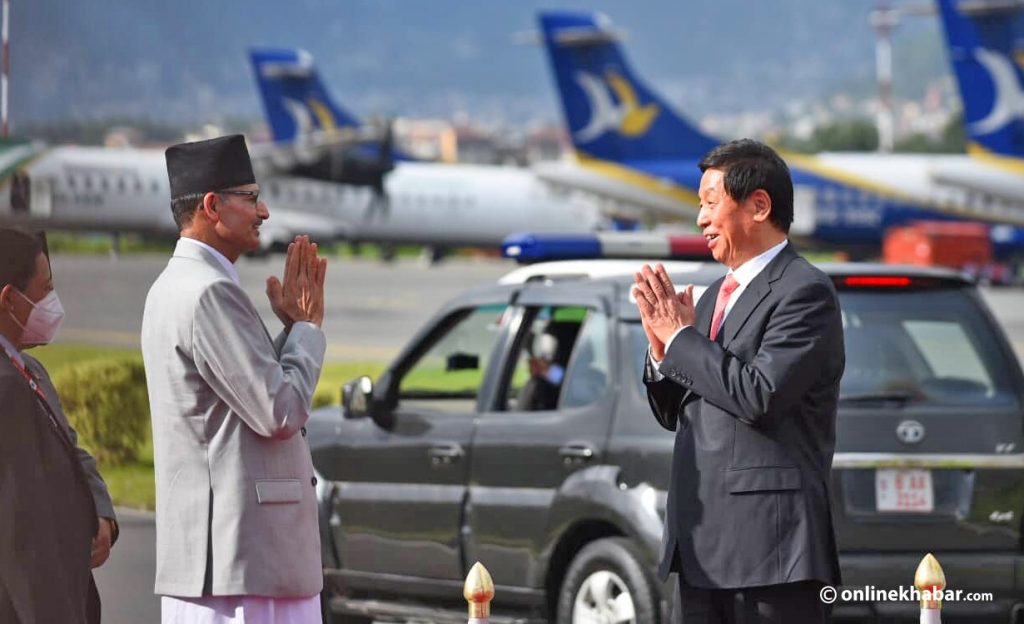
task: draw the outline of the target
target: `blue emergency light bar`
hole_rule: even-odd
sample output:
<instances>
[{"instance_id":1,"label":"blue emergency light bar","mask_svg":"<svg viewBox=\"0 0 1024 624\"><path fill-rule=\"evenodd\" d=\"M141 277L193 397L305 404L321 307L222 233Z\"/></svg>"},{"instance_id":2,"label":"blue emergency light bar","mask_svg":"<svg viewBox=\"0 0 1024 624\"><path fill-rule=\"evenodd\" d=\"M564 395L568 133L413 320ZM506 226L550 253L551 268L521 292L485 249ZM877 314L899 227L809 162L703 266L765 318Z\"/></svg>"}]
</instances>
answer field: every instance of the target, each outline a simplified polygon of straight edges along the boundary
<instances>
[{"instance_id":1,"label":"blue emergency light bar","mask_svg":"<svg viewBox=\"0 0 1024 624\"><path fill-rule=\"evenodd\" d=\"M640 232L600 232L585 234L542 234L520 233L509 235L503 240L502 251L504 256L525 263L554 260L610 258L630 259L634 258L689 260L711 260L711 254L705 238L698 234L671 234Z\"/></svg>"}]
</instances>

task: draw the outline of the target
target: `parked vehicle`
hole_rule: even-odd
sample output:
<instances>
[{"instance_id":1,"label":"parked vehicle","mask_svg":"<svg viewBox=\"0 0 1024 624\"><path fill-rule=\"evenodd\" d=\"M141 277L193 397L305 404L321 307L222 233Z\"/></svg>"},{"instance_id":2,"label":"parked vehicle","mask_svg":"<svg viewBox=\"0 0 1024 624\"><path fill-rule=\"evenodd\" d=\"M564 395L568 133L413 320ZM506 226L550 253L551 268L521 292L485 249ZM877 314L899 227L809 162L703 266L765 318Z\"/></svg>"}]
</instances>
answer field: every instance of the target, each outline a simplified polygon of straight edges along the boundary
<instances>
[{"instance_id":1,"label":"parked vehicle","mask_svg":"<svg viewBox=\"0 0 1024 624\"><path fill-rule=\"evenodd\" d=\"M674 437L656 424L646 400L641 371L647 344L629 288L639 260L539 263L515 271L498 285L472 290L443 305L376 382L364 377L346 385L342 407L321 408L308 425L315 467L319 473L326 600L340 623L392 618L465 622L462 582L475 560L485 563L497 585L492 621L611 622L666 622L669 593L656 576ZM938 556L951 589L996 592L996 602L947 604L943 614L970 613L972 622L996 613L1003 623L1024 603L1024 559L1021 548L1021 514L1024 509L1024 376L1012 349L973 285L958 273L938 269L836 263L823 266L840 294L847 348L832 485L834 518L846 587L900 588L911 584L917 564L926 552ZM534 348L541 336L561 374L553 407L524 405ZM721 266L692 262L665 262L676 285L696 284L698 293L724 273ZM918 603L837 605L835 614L864 618L877 613L917 614Z\"/></svg>"}]
</instances>

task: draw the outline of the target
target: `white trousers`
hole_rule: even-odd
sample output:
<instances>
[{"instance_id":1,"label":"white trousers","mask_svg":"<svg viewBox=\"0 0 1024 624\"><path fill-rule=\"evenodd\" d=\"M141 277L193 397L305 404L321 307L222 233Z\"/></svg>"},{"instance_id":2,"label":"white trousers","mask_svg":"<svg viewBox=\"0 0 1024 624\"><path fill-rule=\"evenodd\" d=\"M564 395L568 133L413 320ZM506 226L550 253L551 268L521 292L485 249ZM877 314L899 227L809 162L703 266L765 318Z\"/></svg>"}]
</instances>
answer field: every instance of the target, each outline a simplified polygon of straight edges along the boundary
<instances>
[{"instance_id":1,"label":"white trousers","mask_svg":"<svg viewBox=\"0 0 1024 624\"><path fill-rule=\"evenodd\" d=\"M161 624L322 624L320 604L320 595L306 598L274 598L258 596L217 596L197 598L185 598L166 596L161 596Z\"/></svg>"}]
</instances>

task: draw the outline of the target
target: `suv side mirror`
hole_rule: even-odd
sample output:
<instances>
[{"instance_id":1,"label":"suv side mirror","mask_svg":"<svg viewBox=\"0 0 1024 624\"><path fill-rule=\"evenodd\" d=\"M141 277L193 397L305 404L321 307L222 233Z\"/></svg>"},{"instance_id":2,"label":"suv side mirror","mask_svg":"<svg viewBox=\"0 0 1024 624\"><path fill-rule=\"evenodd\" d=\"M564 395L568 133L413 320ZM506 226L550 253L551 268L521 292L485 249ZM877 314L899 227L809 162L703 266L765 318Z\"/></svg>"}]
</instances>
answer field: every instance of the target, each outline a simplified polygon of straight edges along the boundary
<instances>
[{"instance_id":1,"label":"suv side mirror","mask_svg":"<svg viewBox=\"0 0 1024 624\"><path fill-rule=\"evenodd\" d=\"M474 354L470 354L458 352L447 356L446 365L446 372L465 370L475 370L479 369L479 356Z\"/></svg>"},{"instance_id":2,"label":"suv side mirror","mask_svg":"<svg viewBox=\"0 0 1024 624\"><path fill-rule=\"evenodd\" d=\"M372 399L373 383L369 376L362 376L343 385L341 398L344 419L357 419L364 418L370 415L370 407Z\"/></svg>"}]
</instances>

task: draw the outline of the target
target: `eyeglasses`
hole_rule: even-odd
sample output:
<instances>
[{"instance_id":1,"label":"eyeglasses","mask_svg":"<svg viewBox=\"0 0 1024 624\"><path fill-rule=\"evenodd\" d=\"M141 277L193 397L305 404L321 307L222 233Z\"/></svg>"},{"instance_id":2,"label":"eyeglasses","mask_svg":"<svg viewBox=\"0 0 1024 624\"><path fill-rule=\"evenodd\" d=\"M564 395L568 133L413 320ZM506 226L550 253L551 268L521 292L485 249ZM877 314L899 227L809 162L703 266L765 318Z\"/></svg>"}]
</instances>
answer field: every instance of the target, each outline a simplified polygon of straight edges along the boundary
<instances>
[{"instance_id":1,"label":"eyeglasses","mask_svg":"<svg viewBox=\"0 0 1024 624\"><path fill-rule=\"evenodd\" d=\"M246 197L250 198L253 206L258 205L260 191L234 190L223 190L214 192L218 194L225 194Z\"/></svg>"}]
</instances>

